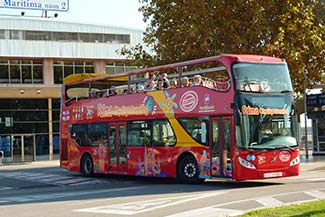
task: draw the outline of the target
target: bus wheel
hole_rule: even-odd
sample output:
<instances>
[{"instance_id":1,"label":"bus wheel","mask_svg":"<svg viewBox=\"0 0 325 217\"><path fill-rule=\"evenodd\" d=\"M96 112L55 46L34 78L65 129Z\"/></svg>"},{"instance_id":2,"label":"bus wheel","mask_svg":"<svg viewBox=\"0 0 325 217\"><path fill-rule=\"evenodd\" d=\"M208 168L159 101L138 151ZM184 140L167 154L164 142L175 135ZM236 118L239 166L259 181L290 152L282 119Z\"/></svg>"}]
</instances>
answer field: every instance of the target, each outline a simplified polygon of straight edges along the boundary
<instances>
[{"instance_id":1,"label":"bus wheel","mask_svg":"<svg viewBox=\"0 0 325 217\"><path fill-rule=\"evenodd\" d=\"M178 165L177 177L178 179L181 183L194 184L198 184L205 180L199 178L199 170L198 165L194 157L192 156L187 156L182 159L181 160Z\"/></svg>"},{"instance_id":2,"label":"bus wheel","mask_svg":"<svg viewBox=\"0 0 325 217\"><path fill-rule=\"evenodd\" d=\"M87 153L82 159L81 164L81 174L84 176L88 177L93 175L93 162L91 158Z\"/></svg>"}]
</instances>

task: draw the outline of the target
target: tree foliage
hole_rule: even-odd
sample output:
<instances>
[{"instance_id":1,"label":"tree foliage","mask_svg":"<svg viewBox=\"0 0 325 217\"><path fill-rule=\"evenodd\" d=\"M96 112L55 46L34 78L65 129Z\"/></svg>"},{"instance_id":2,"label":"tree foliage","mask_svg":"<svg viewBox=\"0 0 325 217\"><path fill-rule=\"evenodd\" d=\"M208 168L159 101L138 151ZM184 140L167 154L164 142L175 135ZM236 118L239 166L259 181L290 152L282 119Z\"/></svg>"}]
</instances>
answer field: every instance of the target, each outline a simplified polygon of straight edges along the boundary
<instances>
[{"instance_id":1,"label":"tree foliage","mask_svg":"<svg viewBox=\"0 0 325 217\"><path fill-rule=\"evenodd\" d=\"M160 64L164 64L227 53L250 54L257 54L275 56L286 59L288 63L295 90L301 92L305 72L308 79L307 86L310 87L321 80L321 73L325 71L325 46L324 7L324 1L306 0L235 0L231 1L221 0L139 0L144 18L149 24L145 32L144 43L153 50L153 54L138 46L130 50L124 49L122 53L135 60L143 66L150 66Z\"/></svg>"}]
</instances>

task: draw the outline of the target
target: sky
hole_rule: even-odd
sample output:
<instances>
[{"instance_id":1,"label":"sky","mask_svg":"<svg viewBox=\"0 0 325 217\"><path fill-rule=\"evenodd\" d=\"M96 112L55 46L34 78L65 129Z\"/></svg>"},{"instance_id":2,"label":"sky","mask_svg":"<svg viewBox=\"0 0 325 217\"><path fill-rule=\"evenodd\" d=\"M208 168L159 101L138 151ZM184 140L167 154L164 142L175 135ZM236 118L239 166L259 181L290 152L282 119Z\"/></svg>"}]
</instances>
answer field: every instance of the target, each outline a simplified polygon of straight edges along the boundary
<instances>
[{"instance_id":1,"label":"sky","mask_svg":"<svg viewBox=\"0 0 325 217\"><path fill-rule=\"evenodd\" d=\"M85 23L92 24L100 24L112 26L125 27L145 30L146 25L142 19L143 18L142 14L138 10L140 3L136 0L69 0L69 12L60 12L48 11L48 15L52 19L56 19L62 21L69 21ZM21 12L24 11L26 16L37 16L41 17L43 11L39 10L9 9L0 8L0 15L8 14L20 16ZM58 18L53 18L54 13L58 13Z\"/></svg>"}]
</instances>

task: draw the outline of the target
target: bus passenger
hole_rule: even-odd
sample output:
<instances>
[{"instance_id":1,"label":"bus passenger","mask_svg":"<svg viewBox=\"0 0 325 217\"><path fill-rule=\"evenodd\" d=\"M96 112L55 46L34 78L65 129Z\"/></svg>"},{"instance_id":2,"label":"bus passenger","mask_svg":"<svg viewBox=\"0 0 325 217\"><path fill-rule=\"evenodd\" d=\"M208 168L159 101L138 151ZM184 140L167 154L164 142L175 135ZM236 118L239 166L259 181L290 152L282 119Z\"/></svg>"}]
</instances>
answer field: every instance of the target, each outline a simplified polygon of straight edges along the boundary
<instances>
[{"instance_id":1,"label":"bus passenger","mask_svg":"<svg viewBox=\"0 0 325 217\"><path fill-rule=\"evenodd\" d=\"M193 78L193 84L192 82L191 86L201 86L202 84L202 76L200 75L195 75Z\"/></svg>"},{"instance_id":2,"label":"bus passenger","mask_svg":"<svg viewBox=\"0 0 325 217\"><path fill-rule=\"evenodd\" d=\"M167 79L167 74L165 73L163 73L160 78L161 79L163 80L163 88L169 88L170 84L168 78Z\"/></svg>"},{"instance_id":3,"label":"bus passenger","mask_svg":"<svg viewBox=\"0 0 325 217\"><path fill-rule=\"evenodd\" d=\"M183 77L182 80L182 87L187 87L191 85L191 84L188 77Z\"/></svg>"},{"instance_id":4,"label":"bus passenger","mask_svg":"<svg viewBox=\"0 0 325 217\"><path fill-rule=\"evenodd\" d=\"M175 79L171 80L170 84L170 88L177 88L178 86L177 81L178 80Z\"/></svg>"},{"instance_id":5,"label":"bus passenger","mask_svg":"<svg viewBox=\"0 0 325 217\"><path fill-rule=\"evenodd\" d=\"M111 86L110 90L110 94L111 96L118 95L117 90L115 86Z\"/></svg>"},{"instance_id":6,"label":"bus passenger","mask_svg":"<svg viewBox=\"0 0 325 217\"><path fill-rule=\"evenodd\" d=\"M103 96L101 97L109 97L109 93L110 93L109 89L107 89L103 92Z\"/></svg>"},{"instance_id":7,"label":"bus passenger","mask_svg":"<svg viewBox=\"0 0 325 217\"><path fill-rule=\"evenodd\" d=\"M97 91L92 90L90 93L90 98L96 98L97 97L96 94L97 96L96 92Z\"/></svg>"},{"instance_id":8,"label":"bus passenger","mask_svg":"<svg viewBox=\"0 0 325 217\"><path fill-rule=\"evenodd\" d=\"M144 86L140 84L138 84L137 89L137 93L143 93L145 90Z\"/></svg>"},{"instance_id":9,"label":"bus passenger","mask_svg":"<svg viewBox=\"0 0 325 217\"><path fill-rule=\"evenodd\" d=\"M203 86L210 88L214 88L214 82L211 80L207 79L203 81Z\"/></svg>"},{"instance_id":10,"label":"bus passenger","mask_svg":"<svg viewBox=\"0 0 325 217\"><path fill-rule=\"evenodd\" d=\"M157 83L156 90L163 90L164 88L164 83L162 79L159 79Z\"/></svg>"},{"instance_id":11,"label":"bus passenger","mask_svg":"<svg viewBox=\"0 0 325 217\"><path fill-rule=\"evenodd\" d=\"M144 86L146 90L154 90L156 86L155 75L154 73L150 73L149 75L149 79L144 83Z\"/></svg>"}]
</instances>

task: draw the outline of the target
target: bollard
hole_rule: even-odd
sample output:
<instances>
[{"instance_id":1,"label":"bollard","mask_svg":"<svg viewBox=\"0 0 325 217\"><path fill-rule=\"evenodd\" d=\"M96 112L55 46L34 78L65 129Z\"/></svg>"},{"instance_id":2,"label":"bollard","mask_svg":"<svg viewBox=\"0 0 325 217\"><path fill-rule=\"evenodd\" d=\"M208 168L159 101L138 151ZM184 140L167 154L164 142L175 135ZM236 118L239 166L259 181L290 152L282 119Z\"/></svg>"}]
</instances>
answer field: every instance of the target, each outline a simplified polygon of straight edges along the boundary
<instances>
[{"instance_id":1,"label":"bollard","mask_svg":"<svg viewBox=\"0 0 325 217\"><path fill-rule=\"evenodd\" d=\"M4 152L2 151L0 151L0 165L4 164L3 163L4 156Z\"/></svg>"}]
</instances>

